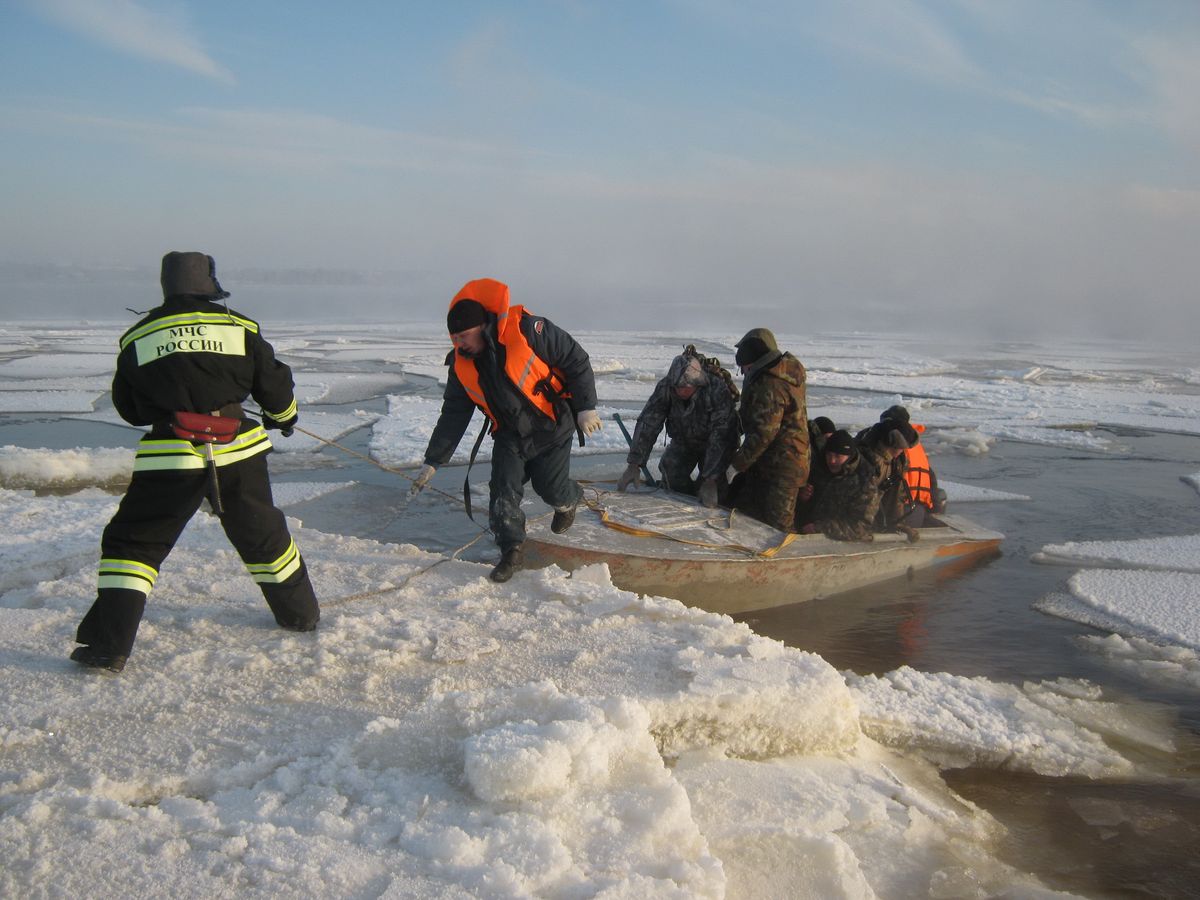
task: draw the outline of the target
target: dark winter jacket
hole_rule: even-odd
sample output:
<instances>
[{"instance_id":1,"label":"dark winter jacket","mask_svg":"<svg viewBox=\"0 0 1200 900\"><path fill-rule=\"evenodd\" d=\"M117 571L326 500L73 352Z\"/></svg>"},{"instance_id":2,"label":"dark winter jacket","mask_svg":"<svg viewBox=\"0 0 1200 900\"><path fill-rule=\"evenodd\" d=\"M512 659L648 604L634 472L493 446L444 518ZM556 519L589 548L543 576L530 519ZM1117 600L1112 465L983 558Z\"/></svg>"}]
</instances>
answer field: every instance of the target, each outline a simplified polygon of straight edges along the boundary
<instances>
[{"instance_id":1,"label":"dark winter jacket","mask_svg":"<svg viewBox=\"0 0 1200 900\"><path fill-rule=\"evenodd\" d=\"M529 459L570 437L576 430L575 411L594 409L597 403L595 381L589 356L570 334L548 320L526 312L521 321L521 332L539 358L562 373L570 399L556 402L556 418L552 420L535 408L504 373L503 347L496 340L496 319L491 314L484 330L486 348L474 362L485 398L498 423L493 439L514 444L522 458ZM448 376L440 415L423 458L428 465L440 466L450 459L467 429L477 407L459 381L453 366L455 350L447 355Z\"/></svg>"},{"instance_id":2,"label":"dark winter jacket","mask_svg":"<svg viewBox=\"0 0 1200 900\"><path fill-rule=\"evenodd\" d=\"M216 302L190 295L174 295L123 334L111 393L115 408L124 420L137 426L165 426L174 411L210 413L252 397L269 417L284 424L297 417L291 368L276 359L271 345L262 338L258 323Z\"/></svg>"},{"instance_id":3,"label":"dark winter jacket","mask_svg":"<svg viewBox=\"0 0 1200 900\"><path fill-rule=\"evenodd\" d=\"M823 459L815 461L809 480L813 487L813 496L808 505L807 516L819 532L834 540L855 541L873 541L873 526L879 507L878 476L872 461L856 451L837 474L830 472Z\"/></svg>"}]
</instances>

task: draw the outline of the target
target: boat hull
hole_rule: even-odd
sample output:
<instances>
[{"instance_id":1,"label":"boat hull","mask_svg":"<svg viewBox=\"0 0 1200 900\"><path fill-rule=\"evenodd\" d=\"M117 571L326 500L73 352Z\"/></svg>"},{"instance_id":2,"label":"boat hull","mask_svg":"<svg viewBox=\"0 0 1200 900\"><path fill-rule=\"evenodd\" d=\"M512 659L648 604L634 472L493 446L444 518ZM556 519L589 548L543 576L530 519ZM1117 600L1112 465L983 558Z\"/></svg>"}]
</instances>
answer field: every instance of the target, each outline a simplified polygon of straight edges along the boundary
<instances>
[{"instance_id":1,"label":"boat hull","mask_svg":"<svg viewBox=\"0 0 1200 900\"><path fill-rule=\"evenodd\" d=\"M718 613L735 614L828 596L948 563L997 555L1003 535L982 528L958 516L942 516L943 526L920 529L921 540L911 544L902 535L881 534L869 543L832 541L820 535L798 535L771 556L764 556L783 541L784 535L752 520L735 521L713 533L713 515L688 499L663 495L661 509L672 526L657 529L659 536L635 535L606 528L597 509L580 510L576 526L568 535L555 535L542 525L532 527L526 545L526 566L533 567L556 565L568 571L605 562L614 585L644 595L665 596ZM654 523L636 510L621 523L641 522L647 531L655 530ZM622 505L621 495L601 495L601 503L610 510ZM703 526L689 528L678 524L683 515L693 514Z\"/></svg>"}]
</instances>

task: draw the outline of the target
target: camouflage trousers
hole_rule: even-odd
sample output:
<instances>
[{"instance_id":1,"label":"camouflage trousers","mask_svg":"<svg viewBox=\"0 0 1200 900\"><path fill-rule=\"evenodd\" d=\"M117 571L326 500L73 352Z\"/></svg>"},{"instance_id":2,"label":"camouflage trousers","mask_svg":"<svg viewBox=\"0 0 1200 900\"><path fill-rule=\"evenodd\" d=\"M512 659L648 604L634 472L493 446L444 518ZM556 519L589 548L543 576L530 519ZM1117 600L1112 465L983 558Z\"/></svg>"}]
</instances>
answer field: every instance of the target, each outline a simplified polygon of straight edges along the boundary
<instances>
[{"instance_id":1,"label":"camouflage trousers","mask_svg":"<svg viewBox=\"0 0 1200 900\"><path fill-rule=\"evenodd\" d=\"M695 445L679 441L671 441L659 461L659 471L669 490L691 495L697 494L700 478L692 475L703 462L708 450L707 444ZM730 447L721 463L720 474L718 478L719 487L723 490L725 486L724 471L735 448Z\"/></svg>"},{"instance_id":2,"label":"camouflage trousers","mask_svg":"<svg viewBox=\"0 0 1200 900\"><path fill-rule=\"evenodd\" d=\"M807 468L802 466L785 471L772 470L753 466L735 484L734 505L736 509L784 532L795 530L795 515L798 492L807 481Z\"/></svg>"}]
</instances>

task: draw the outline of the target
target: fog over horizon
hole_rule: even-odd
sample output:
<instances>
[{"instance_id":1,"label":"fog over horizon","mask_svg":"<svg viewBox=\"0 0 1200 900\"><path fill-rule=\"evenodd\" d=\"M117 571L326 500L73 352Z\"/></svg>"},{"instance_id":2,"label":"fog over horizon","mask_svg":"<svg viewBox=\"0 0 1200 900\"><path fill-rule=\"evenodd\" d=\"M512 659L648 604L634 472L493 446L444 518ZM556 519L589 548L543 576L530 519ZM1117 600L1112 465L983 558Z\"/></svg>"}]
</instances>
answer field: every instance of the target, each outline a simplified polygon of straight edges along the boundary
<instances>
[{"instance_id":1,"label":"fog over horizon","mask_svg":"<svg viewBox=\"0 0 1200 900\"><path fill-rule=\"evenodd\" d=\"M272 318L433 321L465 281L488 275L511 284L514 299L570 328L738 331L758 324L786 331L887 331L1017 339L1048 334L1182 343L1198 329L1200 271L1200 6L1190 0L1146 4L873 0L816 0L800 5L769 0L675 0L649 4L463 3L427 7L305 8L182 0L19 0L0 9L0 317L104 317L156 305L158 259L172 249L212 254L232 304L269 322Z\"/></svg>"},{"instance_id":2,"label":"fog over horizon","mask_svg":"<svg viewBox=\"0 0 1200 900\"><path fill-rule=\"evenodd\" d=\"M1004 298L902 296L886 289L839 298L849 287L827 286L827 294L802 286L789 293L767 287L765 296L695 285L693 294L687 284L620 287L554 280L551 273L531 272L519 281L501 271L479 271L462 278L418 270L387 270L222 268L218 260L218 278L230 295L228 306L261 321L268 336L281 326L307 322L339 324L380 323L440 325L450 299L467 279L494 276L509 283L513 300L571 330L604 330L678 335L681 341L712 334L741 334L753 327L766 326L782 334L881 333L965 340L972 343L1028 340L1051 337L1073 340L1099 339L1186 346L1194 342L1196 312L1189 310L1162 316L1145 316L1147 308L1167 306L1149 297L1112 298L1109 307L1078 297L1079 306L1031 296ZM0 265L0 308L5 322L54 321L135 323L139 315L162 303L157 266L119 268L69 265Z\"/></svg>"}]
</instances>

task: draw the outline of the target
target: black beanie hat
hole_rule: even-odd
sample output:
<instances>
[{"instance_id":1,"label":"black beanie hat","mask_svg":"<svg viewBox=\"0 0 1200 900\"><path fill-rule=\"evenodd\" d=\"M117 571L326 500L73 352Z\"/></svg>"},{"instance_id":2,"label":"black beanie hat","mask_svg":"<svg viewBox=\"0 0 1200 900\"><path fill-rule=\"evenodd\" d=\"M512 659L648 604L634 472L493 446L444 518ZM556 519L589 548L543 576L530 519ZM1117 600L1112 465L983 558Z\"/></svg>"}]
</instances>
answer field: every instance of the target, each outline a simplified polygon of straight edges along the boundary
<instances>
[{"instance_id":1,"label":"black beanie hat","mask_svg":"<svg viewBox=\"0 0 1200 900\"><path fill-rule=\"evenodd\" d=\"M487 319L487 313L481 303L464 297L452 305L447 315L447 325L449 334L456 334L486 323Z\"/></svg>"},{"instance_id":2,"label":"black beanie hat","mask_svg":"<svg viewBox=\"0 0 1200 900\"><path fill-rule=\"evenodd\" d=\"M907 425L910 421L910 413L903 405L893 405L884 411L880 416L880 421L888 420L895 422L903 423Z\"/></svg>"},{"instance_id":3,"label":"black beanie hat","mask_svg":"<svg viewBox=\"0 0 1200 900\"><path fill-rule=\"evenodd\" d=\"M230 294L222 289L215 276L215 262L211 256L198 252L187 252L171 251L164 255L162 261L160 279L164 298L179 295L191 295L213 300L226 299Z\"/></svg>"},{"instance_id":4,"label":"black beanie hat","mask_svg":"<svg viewBox=\"0 0 1200 900\"><path fill-rule=\"evenodd\" d=\"M846 455L853 455L855 450L853 438L845 429L833 431L827 438L824 444L824 451L829 452Z\"/></svg>"},{"instance_id":5,"label":"black beanie hat","mask_svg":"<svg viewBox=\"0 0 1200 900\"><path fill-rule=\"evenodd\" d=\"M834 422L830 418L823 416L819 416L812 421L819 433L827 435L833 433L836 427Z\"/></svg>"}]
</instances>

